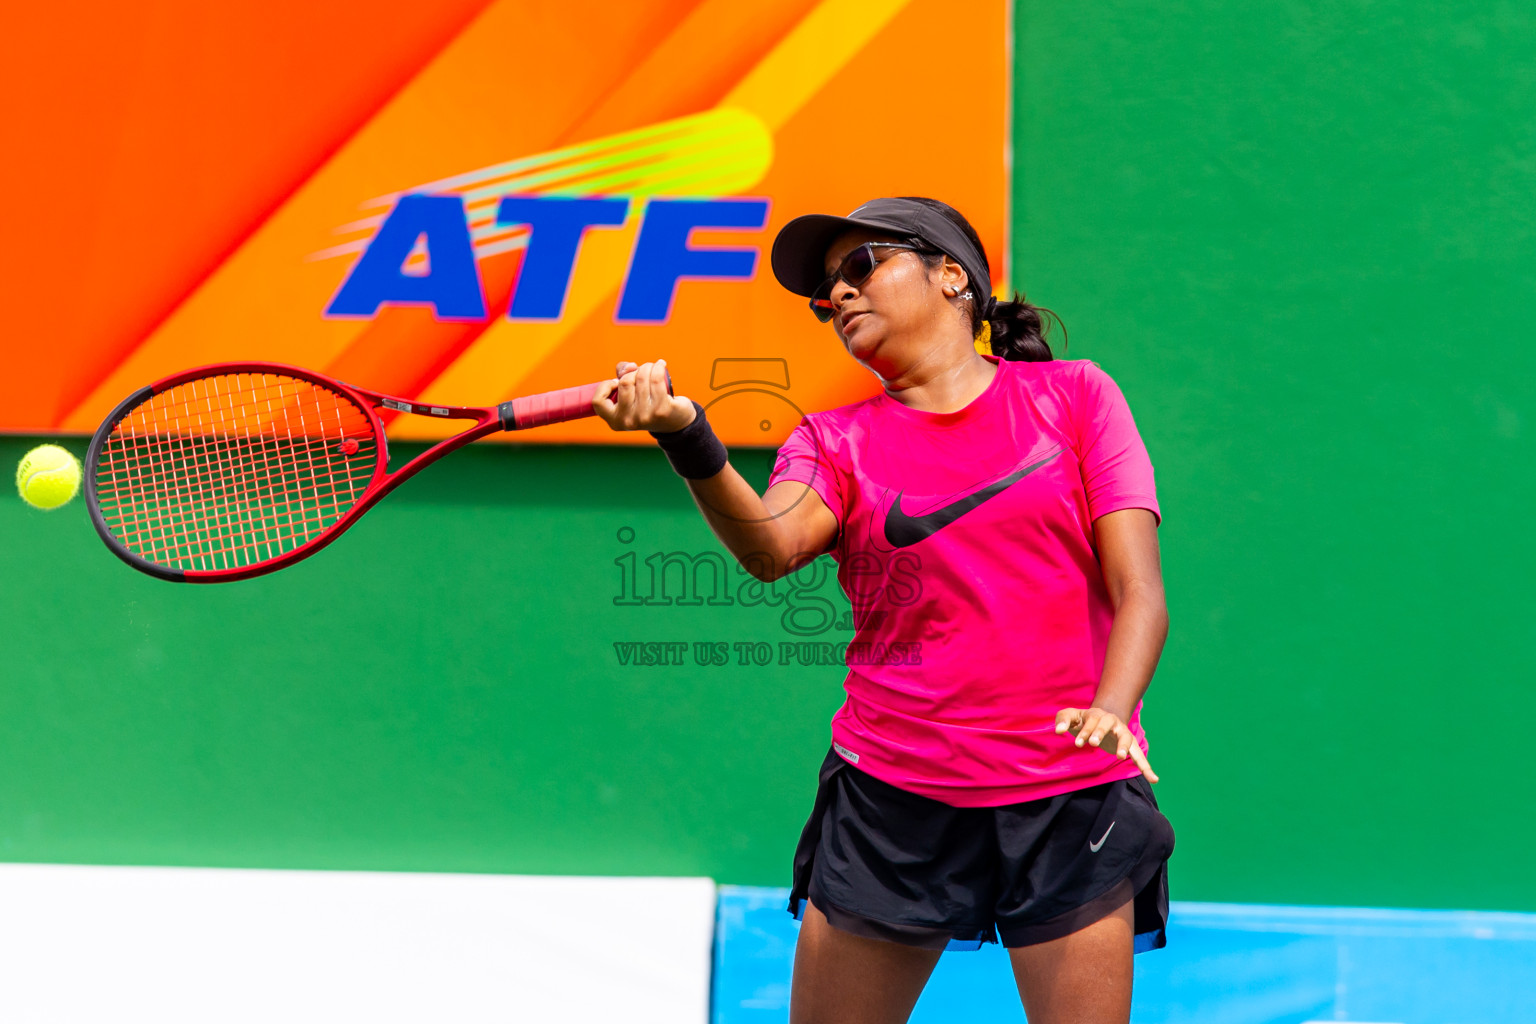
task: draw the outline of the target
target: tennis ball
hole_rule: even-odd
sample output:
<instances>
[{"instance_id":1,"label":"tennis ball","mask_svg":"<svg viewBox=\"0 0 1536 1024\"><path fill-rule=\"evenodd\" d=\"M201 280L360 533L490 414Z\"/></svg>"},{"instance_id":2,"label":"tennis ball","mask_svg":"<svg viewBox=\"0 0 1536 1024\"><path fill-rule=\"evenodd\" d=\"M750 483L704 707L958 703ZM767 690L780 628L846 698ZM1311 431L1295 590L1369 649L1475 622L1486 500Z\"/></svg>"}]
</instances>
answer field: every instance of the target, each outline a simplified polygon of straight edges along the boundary
<instances>
[{"instance_id":1,"label":"tennis ball","mask_svg":"<svg viewBox=\"0 0 1536 1024\"><path fill-rule=\"evenodd\" d=\"M73 454L58 445L46 444L37 447L28 452L19 463L16 476L17 487L22 499L35 508L46 510L57 508L69 502L78 491L81 480L81 465Z\"/></svg>"}]
</instances>

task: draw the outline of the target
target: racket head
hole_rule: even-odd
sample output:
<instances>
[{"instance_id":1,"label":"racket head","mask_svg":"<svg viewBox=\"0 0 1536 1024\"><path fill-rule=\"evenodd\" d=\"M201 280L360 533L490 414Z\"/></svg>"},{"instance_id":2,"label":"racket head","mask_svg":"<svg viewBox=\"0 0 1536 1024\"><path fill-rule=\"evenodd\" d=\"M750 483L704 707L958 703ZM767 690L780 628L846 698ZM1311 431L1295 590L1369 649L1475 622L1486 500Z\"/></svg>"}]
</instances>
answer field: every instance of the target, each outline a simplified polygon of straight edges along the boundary
<instances>
[{"instance_id":1,"label":"racket head","mask_svg":"<svg viewBox=\"0 0 1536 1024\"><path fill-rule=\"evenodd\" d=\"M278 569L313 553L341 533L367 507L370 491L385 475L388 457L383 428L372 401L351 387L309 370L278 363L249 362L204 366L173 375L133 393L111 412L92 437L84 472L87 503L95 527L111 551L132 567L159 578L183 582L215 582L248 578Z\"/></svg>"}]
</instances>

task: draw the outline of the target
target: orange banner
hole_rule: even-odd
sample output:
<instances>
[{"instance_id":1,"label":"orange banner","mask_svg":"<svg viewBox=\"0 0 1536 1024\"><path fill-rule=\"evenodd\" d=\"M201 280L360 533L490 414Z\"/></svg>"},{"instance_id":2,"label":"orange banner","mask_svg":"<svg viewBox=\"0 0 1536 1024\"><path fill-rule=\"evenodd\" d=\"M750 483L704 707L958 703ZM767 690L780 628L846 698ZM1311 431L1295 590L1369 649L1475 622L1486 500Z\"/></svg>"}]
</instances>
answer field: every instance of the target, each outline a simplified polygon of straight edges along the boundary
<instances>
[{"instance_id":1,"label":"orange banner","mask_svg":"<svg viewBox=\"0 0 1536 1024\"><path fill-rule=\"evenodd\" d=\"M667 358L677 390L703 403L727 444L778 444L806 411L868 396L876 384L767 269L767 249L781 224L807 211L845 213L876 195L932 195L960 208L978 229L1000 281L1005 255L1007 100L1006 0L670 0L640 5L606 0L566 0L557 19L532 0L443 7L437 50L408 75L381 57L368 88L393 90L365 115L326 119L292 94L293 118L315 123L302 159L268 161L287 187L244 225L211 217L211 229L230 235L222 252L154 267L161 308L135 310L153 322L80 328L61 352L16 354L32 377L7 375L0 430L89 432L120 399L142 385L192 366L232 359L295 363L399 397L445 405L482 405L611 376L616 361ZM640 440L590 420L532 430L518 440L612 443ZM390 429L395 437L426 438L456 425L403 416ZM71 225L77 247L114 224L110 215ZM133 203L136 195L113 190L109 166L91 203ZM165 218L172 236L196 239L167 191ZM152 93L120 99L124 121L146 118ZM88 303L100 283L76 277L75 294ZM316 154L325 128L346 135ZM317 88L315 101L341 104L345 97ZM36 374L56 376L40 393ZM43 345L36 335L10 344Z\"/></svg>"}]
</instances>

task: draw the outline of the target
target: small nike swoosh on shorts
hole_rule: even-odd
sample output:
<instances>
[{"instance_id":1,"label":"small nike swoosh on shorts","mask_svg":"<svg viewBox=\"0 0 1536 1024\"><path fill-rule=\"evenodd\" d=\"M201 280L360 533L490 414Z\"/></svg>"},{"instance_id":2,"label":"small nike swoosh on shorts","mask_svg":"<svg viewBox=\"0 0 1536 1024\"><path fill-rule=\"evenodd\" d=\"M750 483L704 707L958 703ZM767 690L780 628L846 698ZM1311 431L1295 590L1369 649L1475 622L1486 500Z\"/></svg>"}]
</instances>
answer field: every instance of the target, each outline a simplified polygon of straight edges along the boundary
<instances>
[{"instance_id":1,"label":"small nike swoosh on shorts","mask_svg":"<svg viewBox=\"0 0 1536 1024\"><path fill-rule=\"evenodd\" d=\"M1090 840L1090 849L1092 853L1097 853L1107 839L1115 824L1113 820L1111 825L1096 843Z\"/></svg>"}]
</instances>

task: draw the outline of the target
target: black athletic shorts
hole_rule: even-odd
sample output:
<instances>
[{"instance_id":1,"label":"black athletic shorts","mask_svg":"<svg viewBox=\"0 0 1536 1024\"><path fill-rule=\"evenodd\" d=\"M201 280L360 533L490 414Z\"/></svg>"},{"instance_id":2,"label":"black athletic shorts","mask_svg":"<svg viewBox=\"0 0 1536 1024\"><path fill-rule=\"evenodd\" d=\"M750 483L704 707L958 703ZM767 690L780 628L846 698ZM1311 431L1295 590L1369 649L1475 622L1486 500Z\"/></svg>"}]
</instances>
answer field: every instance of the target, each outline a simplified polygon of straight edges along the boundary
<instances>
[{"instance_id":1,"label":"black athletic shorts","mask_svg":"<svg viewBox=\"0 0 1536 1024\"><path fill-rule=\"evenodd\" d=\"M961 808L913 794L876 779L829 751L821 770L816 802L796 849L789 911L800 919L807 898L840 930L928 949L977 949L985 941L1016 947L1052 940L1079 930L1134 900L1135 952L1164 947L1169 898L1166 866L1175 836L1143 776L1006 806Z\"/></svg>"}]
</instances>

